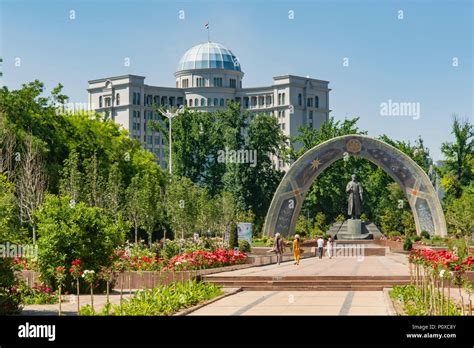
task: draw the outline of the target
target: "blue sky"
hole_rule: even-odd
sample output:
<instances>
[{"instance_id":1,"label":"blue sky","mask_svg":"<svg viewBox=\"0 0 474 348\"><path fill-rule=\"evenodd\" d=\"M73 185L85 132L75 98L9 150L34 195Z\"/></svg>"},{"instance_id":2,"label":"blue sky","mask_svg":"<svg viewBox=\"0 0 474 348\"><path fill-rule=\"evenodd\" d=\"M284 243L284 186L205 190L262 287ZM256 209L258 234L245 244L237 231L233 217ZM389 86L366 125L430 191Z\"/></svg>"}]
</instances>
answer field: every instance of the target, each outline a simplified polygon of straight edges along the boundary
<instances>
[{"instance_id":1,"label":"blue sky","mask_svg":"<svg viewBox=\"0 0 474 348\"><path fill-rule=\"evenodd\" d=\"M174 86L173 74L179 58L190 47L208 39L204 23L209 20L211 40L226 45L236 54L245 73L244 87L270 85L273 76L286 74L303 75L330 81L330 108L335 119L360 116L359 126L373 136L386 134L393 138L412 141L421 135L435 160L441 159L440 143L451 140L450 127L453 113L473 119L473 0L392 1L372 0L350 1L280 1L171 1L137 0L133 1L47 0L1 0L1 47L3 84L13 89L28 81L39 79L50 89L60 81L73 102L87 102L87 80L122 74L145 75L147 85ZM409 116L380 116L380 104L388 101L420 103L420 118L416 120ZM124 67L125 57L130 57L131 67ZM185 20L179 18L179 10L184 10ZM347 56L350 66L343 66L343 60ZM21 66L15 67L16 58L21 58ZM70 10L75 11L75 20L70 19ZM458 67L453 67L453 57L458 59ZM403 11L403 20L398 19L399 10ZM294 19L289 19L289 11L294 11Z\"/></svg>"}]
</instances>

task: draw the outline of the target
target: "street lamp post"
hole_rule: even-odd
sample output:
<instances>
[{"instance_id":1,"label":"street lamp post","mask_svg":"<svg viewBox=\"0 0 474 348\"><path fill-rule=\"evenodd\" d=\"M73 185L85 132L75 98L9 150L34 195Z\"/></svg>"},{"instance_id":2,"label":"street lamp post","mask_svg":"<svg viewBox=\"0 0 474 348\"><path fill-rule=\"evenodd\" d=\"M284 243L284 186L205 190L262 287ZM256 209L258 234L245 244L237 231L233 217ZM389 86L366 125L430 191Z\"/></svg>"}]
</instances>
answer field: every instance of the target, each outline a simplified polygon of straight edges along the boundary
<instances>
[{"instance_id":1,"label":"street lamp post","mask_svg":"<svg viewBox=\"0 0 474 348\"><path fill-rule=\"evenodd\" d=\"M163 115L169 119L169 169L170 177L172 174L172 119L177 116L184 111L184 108L182 104L178 109L173 110L167 109L167 110L163 112Z\"/></svg>"}]
</instances>

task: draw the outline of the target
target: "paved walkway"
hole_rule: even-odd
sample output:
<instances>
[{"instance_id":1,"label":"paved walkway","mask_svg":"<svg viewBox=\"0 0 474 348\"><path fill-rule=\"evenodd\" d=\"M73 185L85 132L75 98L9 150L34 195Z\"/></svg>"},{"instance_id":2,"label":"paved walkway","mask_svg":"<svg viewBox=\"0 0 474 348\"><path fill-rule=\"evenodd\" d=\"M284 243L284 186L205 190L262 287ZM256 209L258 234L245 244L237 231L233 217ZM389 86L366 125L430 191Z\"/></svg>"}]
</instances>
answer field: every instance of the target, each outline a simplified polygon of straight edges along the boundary
<instances>
[{"instance_id":1,"label":"paved walkway","mask_svg":"<svg viewBox=\"0 0 474 348\"><path fill-rule=\"evenodd\" d=\"M284 262L279 265L274 264L260 267L254 267L233 271L213 274L220 277L227 276L372 276L409 275L409 269L406 255L387 253L387 256L347 257L337 257L330 259L328 257L318 258L310 258L301 260L300 265L294 265L293 262Z\"/></svg>"},{"instance_id":2,"label":"paved walkway","mask_svg":"<svg viewBox=\"0 0 474 348\"><path fill-rule=\"evenodd\" d=\"M335 292L321 291L243 291L231 296L226 297L189 314L190 315L302 315L390 315L389 307L382 291L333 291Z\"/></svg>"}]
</instances>

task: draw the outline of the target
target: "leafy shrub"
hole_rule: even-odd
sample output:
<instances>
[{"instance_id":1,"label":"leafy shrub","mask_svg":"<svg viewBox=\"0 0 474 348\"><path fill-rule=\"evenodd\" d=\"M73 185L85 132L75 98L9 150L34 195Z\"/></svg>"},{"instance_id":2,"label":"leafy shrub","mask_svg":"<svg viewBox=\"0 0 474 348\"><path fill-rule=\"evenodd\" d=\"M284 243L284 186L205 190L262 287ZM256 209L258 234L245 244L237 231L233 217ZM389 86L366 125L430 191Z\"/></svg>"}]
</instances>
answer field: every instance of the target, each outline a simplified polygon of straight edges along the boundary
<instances>
[{"instance_id":1,"label":"leafy shrub","mask_svg":"<svg viewBox=\"0 0 474 348\"><path fill-rule=\"evenodd\" d=\"M393 300L398 302L402 306L404 311L406 315L413 316L425 316L429 315L429 307L425 304L423 299L429 302L429 297L430 293L423 295L422 290L413 285L404 285L402 286L394 286L390 292L390 296ZM459 315L461 314L452 300L449 301L448 308L448 315Z\"/></svg>"},{"instance_id":2,"label":"leafy shrub","mask_svg":"<svg viewBox=\"0 0 474 348\"><path fill-rule=\"evenodd\" d=\"M47 286L39 284L34 284L30 289L25 282L21 282L20 289L23 303L27 305L32 304L53 304L58 303L59 297L52 289Z\"/></svg>"},{"instance_id":3,"label":"leafy shrub","mask_svg":"<svg viewBox=\"0 0 474 348\"><path fill-rule=\"evenodd\" d=\"M347 220L347 219L343 214L339 214L336 218L335 221L338 222L343 222Z\"/></svg>"},{"instance_id":4,"label":"leafy shrub","mask_svg":"<svg viewBox=\"0 0 474 348\"><path fill-rule=\"evenodd\" d=\"M431 236L430 236L429 232L428 232L425 230L424 229L421 233L421 237L426 239L430 239Z\"/></svg>"},{"instance_id":5,"label":"leafy shrub","mask_svg":"<svg viewBox=\"0 0 474 348\"><path fill-rule=\"evenodd\" d=\"M413 244L410 238L406 237L403 245L403 249L406 251L407 251L411 250L413 246Z\"/></svg>"},{"instance_id":6,"label":"leafy shrub","mask_svg":"<svg viewBox=\"0 0 474 348\"><path fill-rule=\"evenodd\" d=\"M275 242L274 238L273 237L269 237L271 238L268 238L265 244L268 247L273 247L273 246Z\"/></svg>"},{"instance_id":7,"label":"leafy shrub","mask_svg":"<svg viewBox=\"0 0 474 348\"><path fill-rule=\"evenodd\" d=\"M95 207L90 207L83 203L71 205L68 197L60 197L49 195L38 213L38 265L42 278L47 285L54 289L56 288L54 271L57 267L64 266L68 267L73 260L80 259L83 263L83 267L98 272L102 266L110 265L114 249L123 243L127 228L124 223L113 221L102 209ZM73 292L72 278L68 273L65 283L65 290Z\"/></svg>"},{"instance_id":8,"label":"leafy shrub","mask_svg":"<svg viewBox=\"0 0 474 348\"><path fill-rule=\"evenodd\" d=\"M245 240L240 240L239 243L239 251L244 252L246 253L251 252L251 246L249 242Z\"/></svg>"},{"instance_id":9,"label":"leafy shrub","mask_svg":"<svg viewBox=\"0 0 474 348\"><path fill-rule=\"evenodd\" d=\"M222 294L221 287L211 283L204 283L194 281L178 282L162 286L156 288L139 291L130 299L123 302L122 305L112 305L103 308L101 312L96 312L89 306L82 307L80 311L80 315L94 315L153 316L171 315L183 309L191 307L199 303L216 297Z\"/></svg>"},{"instance_id":10,"label":"leafy shrub","mask_svg":"<svg viewBox=\"0 0 474 348\"><path fill-rule=\"evenodd\" d=\"M423 240L422 239L422 237L417 235L416 236L415 235L413 239L415 243L416 242Z\"/></svg>"},{"instance_id":11,"label":"leafy shrub","mask_svg":"<svg viewBox=\"0 0 474 348\"><path fill-rule=\"evenodd\" d=\"M401 235L401 233L397 231L392 231L394 232L390 232L388 235L390 238L395 237L400 237Z\"/></svg>"},{"instance_id":12,"label":"leafy shrub","mask_svg":"<svg viewBox=\"0 0 474 348\"><path fill-rule=\"evenodd\" d=\"M0 258L0 315L10 315L19 313L21 311L22 303L21 293L19 289L19 284L18 280L15 276L15 272L13 263L11 259L7 258Z\"/></svg>"}]
</instances>

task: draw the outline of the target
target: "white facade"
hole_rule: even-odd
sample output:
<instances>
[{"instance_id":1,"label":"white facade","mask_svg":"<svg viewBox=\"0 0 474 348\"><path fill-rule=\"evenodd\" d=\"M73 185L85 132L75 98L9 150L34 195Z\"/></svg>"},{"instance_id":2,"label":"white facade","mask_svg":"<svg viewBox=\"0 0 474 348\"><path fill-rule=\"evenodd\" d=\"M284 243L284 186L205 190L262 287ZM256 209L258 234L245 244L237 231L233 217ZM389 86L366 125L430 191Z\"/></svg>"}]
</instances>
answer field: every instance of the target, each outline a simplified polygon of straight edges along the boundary
<instances>
[{"instance_id":1,"label":"white facade","mask_svg":"<svg viewBox=\"0 0 474 348\"><path fill-rule=\"evenodd\" d=\"M290 75L273 77L273 84L265 87L243 88L242 81L244 74L240 69L240 64L231 51L219 44L208 42L194 47L187 51L180 61L175 75L176 81L176 88L151 86L144 84L145 77L133 75L118 76L89 81L89 103L96 112L107 112L112 119L129 131L131 137L140 141L144 147L155 154L161 166L166 168L167 148L160 134L147 129L147 121L151 119L158 120L156 106L179 106L183 105L192 110L212 111L224 107L228 101L235 101L240 103L243 112L248 111L252 114L266 113L276 117L284 134L288 136L297 136L299 128L303 126L317 128L329 118L329 94L328 81ZM275 161L276 167L284 170L288 167L281 161Z\"/></svg>"}]
</instances>

